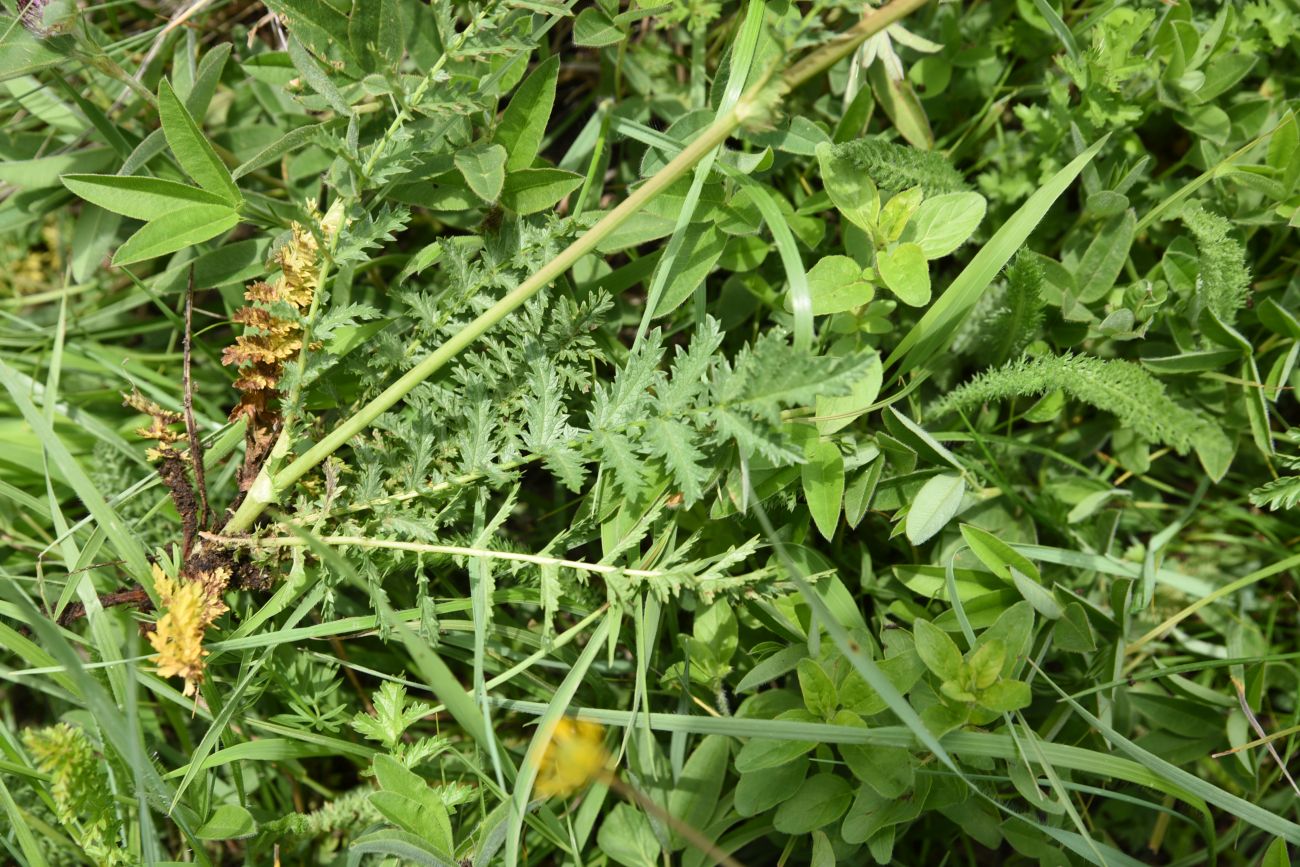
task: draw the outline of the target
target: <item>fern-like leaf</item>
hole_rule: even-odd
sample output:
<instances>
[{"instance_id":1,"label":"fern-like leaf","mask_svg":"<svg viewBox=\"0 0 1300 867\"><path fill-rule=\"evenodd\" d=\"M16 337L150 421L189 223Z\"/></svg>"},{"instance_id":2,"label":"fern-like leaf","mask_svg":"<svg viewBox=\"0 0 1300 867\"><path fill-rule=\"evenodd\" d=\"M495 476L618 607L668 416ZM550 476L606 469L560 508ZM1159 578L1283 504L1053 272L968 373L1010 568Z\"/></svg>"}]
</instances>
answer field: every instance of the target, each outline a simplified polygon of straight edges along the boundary
<instances>
[{"instance_id":1,"label":"fern-like leaf","mask_svg":"<svg viewBox=\"0 0 1300 867\"><path fill-rule=\"evenodd\" d=\"M1219 320L1230 325L1235 321L1238 311L1243 308L1249 295L1250 271L1246 264L1244 247L1230 236L1231 222L1223 217L1206 210L1197 202L1184 207L1181 218L1196 240L1200 275L1196 285L1202 308L1211 310Z\"/></svg>"},{"instance_id":2,"label":"fern-like leaf","mask_svg":"<svg viewBox=\"0 0 1300 867\"><path fill-rule=\"evenodd\" d=\"M1249 495L1249 501L1255 506L1273 511L1294 508L1300 501L1300 476L1288 476L1273 480L1253 490Z\"/></svg>"},{"instance_id":3,"label":"fern-like leaf","mask_svg":"<svg viewBox=\"0 0 1300 867\"><path fill-rule=\"evenodd\" d=\"M1002 364L1018 356L1037 336L1042 325L1044 304L1041 293L1044 280L1044 270L1035 255L1022 250L1006 272L1006 286L1001 307L990 324L991 345L989 355L996 364Z\"/></svg>"},{"instance_id":4,"label":"fern-like leaf","mask_svg":"<svg viewBox=\"0 0 1300 867\"><path fill-rule=\"evenodd\" d=\"M1140 367L1130 362L1067 354L1034 358L1022 358L1003 367L985 372L950 392L930 409L936 415L973 408L984 403L1014 396L1033 396L1059 390L1078 400L1115 415L1122 425L1148 441L1170 446L1181 454L1198 445L1221 440L1225 436L1219 428L1192 410L1178 404L1169 397L1161 383Z\"/></svg>"},{"instance_id":5,"label":"fern-like leaf","mask_svg":"<svg viewBox=\"0 0 1300 867\"><path fill-rule=\"evenodd\" d=\"M897 191L920 186L926 196L962 191L968 188L961 175L945 157L938 152L921 150L875 138L862 138L833 146L835 157L846 159L869 176L880 189L886 191Z\"/></svg>"}]
</instances>

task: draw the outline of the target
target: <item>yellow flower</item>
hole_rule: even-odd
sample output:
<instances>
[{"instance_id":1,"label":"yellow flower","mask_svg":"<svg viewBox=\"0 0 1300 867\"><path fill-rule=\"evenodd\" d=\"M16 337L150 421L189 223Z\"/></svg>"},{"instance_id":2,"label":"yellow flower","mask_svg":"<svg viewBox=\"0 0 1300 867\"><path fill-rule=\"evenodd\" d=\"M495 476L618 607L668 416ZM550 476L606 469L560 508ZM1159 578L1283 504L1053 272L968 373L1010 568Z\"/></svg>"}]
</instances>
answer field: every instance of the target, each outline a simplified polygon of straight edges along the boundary
<instances>
[{"instance_id":1,"label":"yellow flower","mask_svg":"<svg viewBox=\"0 0 1300 867\"><path fill-rule=\"evenodd\" d=\"M215 619L227 610L219 597L209 595L203 582L178 580L169 577L155 564L152 570L155 584L164 612L159 618L149 640L158 654L154 657L161 677L179 676L185 680L184 695L193 695L204 676L204 658L208 653L202 644L206 629Z\"/></svg>"},{"instance_id":2,"label":"yellow flower","mask_svg":"<svg viewBox=\"0 0 1300 867\"><path fill-rule=\"evenodd\" d=\"M604 772L610 759L604 747L604 729L599 724L562 717L557 723L540 761L535 790L542 797L567 796L587 785L591 780Z\"/></svg>"}]
</instances>

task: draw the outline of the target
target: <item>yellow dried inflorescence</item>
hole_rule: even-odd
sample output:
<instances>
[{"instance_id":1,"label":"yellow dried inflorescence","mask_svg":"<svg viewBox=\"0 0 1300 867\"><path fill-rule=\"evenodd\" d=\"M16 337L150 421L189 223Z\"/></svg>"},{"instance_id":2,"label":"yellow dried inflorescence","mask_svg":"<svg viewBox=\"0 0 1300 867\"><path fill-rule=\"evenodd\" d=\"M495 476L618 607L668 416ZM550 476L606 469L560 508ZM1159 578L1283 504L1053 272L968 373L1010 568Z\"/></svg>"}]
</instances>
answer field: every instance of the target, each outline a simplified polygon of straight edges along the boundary
<instances>
[{"instance_id":1,"label":"yellow dried inflorescence","mask_svg":"<svg viewBox=\"0 0 1300 867\"><path fill-rule=\"evenodd\" d=\"M202 643L207 629L227 609L220 595L229 581L229 572L225 569L217 569L197 580L172 579L156 563L153 567L153 578L163 611L149 640L157 653L155 658L160 676L167 677L179 676L185 680L184 695L193 695L204 676L204 657L208 654Z\"/></svg>"},{"instance_id":2,"label":"yellow dried inflorescence","mask_svg":"<svg viewBox=\"0 0 1300 867\"><path fill-rule=\"evenodd\" d=\"M147 453L149 460L156 461L178 453L178 446L185 443L187 437L184 433L173 430L172 426L181 423L183 418L181 413L165 410L156 403L145 398L137 392L124 396L124 405L150 417L151 421L150 426L136 429L136 434L142 438L155 441L158 445L149 449Z\"/></svg>"},{"instance_id":3,"label":"yellow dried inflorescence","mask_svg":"<svg viewBox=\"0 0 1300 867\"><path fill-rule=\"evenodd\" d=\"M316 293L320 270L320 254L316 237L306 228L294 222L290 238L276 253L274 258L281 272L272 282L259 281L249 286L244 295L251 305L237 310L231 319L245 327L245 333L223 352L223 364L236 367L240 374L233 386L242 393L240 401L231 414L231 421L247 418L250 429L267 427L270 402L276 395L284 363L302 348L302 328L298 321L277 315L273 307L280 303L291 305L300 314L306 314Z\"/></svg>"},{"instance_id":4,"label":"yellow dried inflorescence","mask_svg":"<svg viewBox=\"0 0 1300 867\"><path fill-rule=\"evenodd\" d=\"M540 761L534 790L542 797L567 796L577 791L605 772L610 757L604 747L604 729L599 724L567 718L558 721Z\"/></svg>"}]
</instances>

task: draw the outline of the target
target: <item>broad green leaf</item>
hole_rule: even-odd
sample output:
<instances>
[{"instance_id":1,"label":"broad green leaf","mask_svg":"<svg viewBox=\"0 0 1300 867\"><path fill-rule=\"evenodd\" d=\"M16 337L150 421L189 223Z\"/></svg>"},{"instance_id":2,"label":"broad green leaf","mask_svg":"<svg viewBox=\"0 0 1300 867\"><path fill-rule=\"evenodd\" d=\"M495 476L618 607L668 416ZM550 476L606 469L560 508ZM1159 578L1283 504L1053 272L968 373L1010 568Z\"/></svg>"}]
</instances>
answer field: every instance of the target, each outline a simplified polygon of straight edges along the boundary
<instances>
[{"instance_id":1,"label":"broad green leaf","mask_svg":"<svg viewBox=\"0 0 1300 867\"><path fill-rule=\"evenodd\" d=\"M1053 645L1064 651L1075 653L1091 653L1097 649L1096 640L1085 610L1080 602L1072 602L1065 606L1061 617L1056 623L1053 630Z\"/></svg>"},{"instance_id":2,"label":"broad green leaf","mask_svg":"<svg viewBox=\"0 0 1300 867\"><path fill-rule=\"evenodd\" d=\"M804 448L805 463L801 467L802 486L811 515L821 535L828 540L833 537L838 524L844 488L844 461L838 446L832 442L815 437L809 439Z\"/></svg>"},{"instance_id":3,"label":"broad green leaf","mask_svg":"<svg viewBox=\"0 0 1300 867\"><path fill-rule=\"evenodd\" d=\"M328 59L334 51L342 58L344 67L352 67L355 74L360 72L358 59L351 49L349 34L349 19L350 3L327 0L267 0L266 6L278 14L291 33L303 42L315 54L323 60Z\"/></svg>"},{"instance_id":4,"label":"broad green leaf","mask_svg":"<svg viewBox=\"0 0 1300 867\"><path fill-rule=\"evenodd\" d=\"M883 380L883 369L879 354L873 351L863 372L853 383L851 391L847 395L833 396L818 395L815 407L818 432L823 436L828 436L848 426L874 403L879 395Z\"/></svg>"},{"instance_id":5,"label":"broad green leaf","mask_svg":"<svg viewBox=\"0 0 1300 867\"><path fill-rule=\"evenodd\" d=\"M67 62L66 56L53 48L49 41L37 39L29 30L12 20L3 23L0 27L0 79L12 79Z\"/></svg>"},{"instance_id":6,"label":"broad green leaf","mask_svg":"<svg viewBox=\"0 0 1300 867\"><path fill-rule=\"evenodd\" d=\"M810 867L836 867L837 862L833 844L825 832L818 830L812 833L812 847Z\"/></svg>"},{"instance_id":7,"label":"broad green leaf","mask_svg":"<svg viewBox=\"0 0 1300 867\"><path fill-rule=\"evenodd\" d=\"M745 774L781 766L793 761L814 749L818 745L812 741L774 740L758 738L753 738L743 745L735 758L735 768L738 773Z\"/></svg>"},{"instance_id":8,"label":"broad green leaf","mask_svg":"<svg viewBox=\"0 0 1300 867\"><path fill-rule=\"evenodd\" d=\"M182 168L199 186L223 199L232 206L239 206L241 197L229 171L178 97L167 80L163 78L158 87L158 109L166 139Z\"/></svg>"},{"instance_id":9,"label":"broad green leaf","mask_svg":"<svg viewBox=\"0 0 1300 867\"><path fill-rule=\"evenodd\" d=\"M139 220L148 221L169 216L181 209L196 205L218 206L230 209L229 204L218 195L199 188L164 179L136 176L70 174L62 177L63 184L77 196L108 211Z\"/></svg>"},{"instance_id":10,"label":"broad green leaf","mask_svg":"<svg viewBox=\"0 0 1300 867\"><path fill-rule=\"evenodd\" d=\"M317 134L327 125L323 124L311 124L294 128L262 149L235 169L232 173L232 178L237 180L245 175L269 164L291 152L312 142Z\"/></svg>"},{"instance_id":11,"label":"broad green leaf","mask_svg":"<svg viewBox=\"0 0 1300 867\"><path fill-rule=\"evenodd\" d=\"M714 268L726 245L726 236L709 223L696 223L687 228L684 234L680 252L673 264L673 273L668 276L654 315L663 316L673 311L690 297Z\"/></svg>"},{"instance_id":12,"label":"broad green leaf","mask_svg":"<svg viewBox=\"0 0 1300 867\"><path fill-rule=\"evenodd\" d=\"M658 867L661 847L645 814L628 804L617 804L606 817L597 836L597 843L603 853L615 862L626 867Z\"/></svg>"},{"instance_id":13,"label":"broad green leaf","mask_svg":"<svg viewBox=\"0 0 1300 867\"><path fill-rule=\"evenodd\" d=\"M940 532L960 509L967 486L962 476L944 473L930 478L913 499L905 519L905 529L907 537L915 546L921 544Z\"/></svg>"},{"instance_id":14,"label":"broad green leaf","mask_svg":"<svg viewBox=\"0 0 1300 867\"><path fill-rule=\"evenodd\" d=\"M843 216L863 230L870 232L876 221L881 207L879 192L870 178L846 159L836 156L831 143L823 142L816 147L822 182L829 197Z\"/></svg>"},{"instance_id":15,"label":"broad green leaf","mask_svg":"<svg viewBox=\"0 0 1300 867\"><path fill-rule=\"evenodd\" d=\"M773 819L773 827L785 834L805 834L835 822L847 811L852 799L852 787L846 779L834 773L824 772L812 776L806 779L792 798L782 803L777 809Z\"/></svg>"},{"instance_id":16,"label":"broad green leaf","mask_svg":"<svg viewBox=\"0 0 1300 867\"><path fill-rule=\"evenodd\" d=\"M116 233L122 219L119 215L88 202L82 207L74 229L72 247L72 267L73 279L78 282L84 282L90 279L116 242Z\"/></svg>"},{"instance_id":17,"label":"broad green leaf","mask_svg":"<svg viewBox=\"0 0 1300 867\"><path fill-rule=\"evenodd\" d=\"M1061 617L1063 609L1051 591L1041 583L1022 573L1012 566L1010 573L1016 587L1028 603L1040 614L1049 619L1057 619Z\"/></svg>"},{"instance_id":18,"label":"broad green leaf","mask_svg":"<svg viewBox=\"0 0 1300 867\"><path fill-rule=\"evenodd\" d=\"M668 794L667 805L670 814L692 826L699 828L705 827L717 808L717 803L729 768L731 752L730 739L717 736L703 738L685 764L675 786ZM686 839L673 831L672 848L677 851L687 845Z\"/></svg>"},{"instance_id":19,"label":"broad green leaf","mask_svg":"<svg viewBox=\"0 0 1300 867\"><path fill-rule=\"evenodd\" d=\"M735 790L735 809L739 815L748 817L769 810L793 796L806 776L810 763L806 756L802 755L790 761L758 770L740 774Z\"/></svg>"},{"instance_id":20,"label":"broad green leaf","mask_svg":"<svg viewBox=\"0 0 1300 867\"><path fill-rule=\"evenodd\" d=\"M924 109L910 82L906 80L896 80L886 72L884 63L877 62L868 67L867 74L877 101L908 143L921 150L930 150L934 145L934 136Z\"/></svg>"},{"instance_id":21,"label":"broad green leaf","mask_svg":"<svg viewBox=\"0 0 1300 867\"><path fill-rule=\"evenodd\" d=\"M1025 682L1012 680L1002 680L978 692L978 703L986 709L1001 713L1018 710L1027 706L1031 703L1032 695L1029 685Z\"/></svg>"},{"instance_id":22,"label":"broad green leaf","mask_svg":"<svg viewBox=\"0 0 1300 867\"><path fill-rule=\"evenodd\" d=\"M367 854L390 855L397 859L397 863L419 867L460 867L459 862L433 849L428 841L416 834L393 828L388 828L368 833L355 839L348 851L350 857L360 857Z\"/></svg>"},{"instance_id":23,"label":"broad green leaf","mask_svg":"<svg viewBox=\"0 0 1300 867\"><path fill-rule=\"evenodd\" d=\"M347 100L320 63L292 33L287 42L287 53L294 67L300 75L302 81L323 98L329 107L344 117L351 116L352 110Z\"/></svg>"},{"instance_id":24,"label":"broad green leaf","mask_svg":"<svg viewBox=\"0 0 1300 867\"><path fill-rule=\"evenodd\" d=\"M730 603L725 599L716 599L702 611L697 610L693 630L695 638L709 648L712 656L720 663L728 663L734 655L739 643L737 619Z\"/></svg>"},{"instance_id":25,"label":"broad green leaf","mask_svg":"<svg viewBox=\"0 0 1300 867\"><path fill-rule=\"evenodd\" d=\"M503 114L495 132L494 141L504 147L508 154L506 169L511 173L531 167L538 154L554 104L559 67L559 55L554 55L541 63L516 91ZM533 211L520 211L527 214Z\"/></svg>"},{"instance_id":26,"label":"broad green leaf","mask_svg":"<svg viewBox=\"0 0 1300 867\"><path fill-rule=\"evenodd\" d=\"M1261 863L1261 867L1291 867L1291 861L1288 852L1286 840L1278 838L1269 846Z\"/></svg>"},{"instance_id":27,"label":"broad green leaf","mask_svg":"<svg viewBox=\"0 0 1300 867\"><path fill-rule=\"evenodd\" d=\"M91 148L72 152L26 160L8 160L0 164L0 181L21 189L37 189L59 185L61 177L73 172L95 172L106 168L116 159L112 150L105 148Z\"/></svg>"},{"instance_id":28,"label":"broad green leaf","mask_svg":"<svg viewBox=\"0 0 1300 867\"><path fill-rule=\"evenodd\" d=\"M1075 271L1075 279L1078 300L1085 304L1096 302L1106 295L1114 285L1122 270L1135 236L1136 218L1132 210L1127 210L1121 214L1106 221L1087 248Z\"/></svg>"},{"instance_id":29,"label":"broad green leaf","mask_svg":"<svg viewBox=\"0 0 1300 867\"><path fill-rule=\"evenodd\" d=\"M589 47L601 47L617 44L627 36L599 6L591 6L581 10L576 17L573 29L573 41L575 45Z\"/></svg>"},{"instance_id":30,"label":"broad green leaf","mask_svg":"<svg viewBox=\"0 0 1300 867\"><path fill-rule=\"evenodd\" d=\"M471 190L487 202L495 202L501 193L505 180L506 150L500 145L480 142L457 151L454 160L455 164Z\"/></svg>"},{"instance_id":31,"label":"broad green leaf","mask_svg":"<svg viewBox=\"0 0 1300 867\"><path fill-rule=\"evenodd\" d=\"M971 684L978 689L986 689L999 679L1006 659L1007 651L1006 645L998 638L981 642L970 654L966 662Z\"/></svg>"},{"instance_id":32,"label":"broad green leaf","mask_svg":"<svg viewBox=\"0 0 1300 867\"><path fill-rule=\"evenodd\" d=\"M915 640L916 652L929 670L942 681L956 680L960 675L963 663L961 652L955 643L944 631L927 620L919 619L913 624L913 633Z\"/></svg>"},{"instance_id":33,"label":"broad green leaf","mask_svg":"<svg viewBox=\"0 0 1300 867\"><path fill-rule=\"evenodd\" d=\"M882 280L900 300L912 307L920 307L929 303L931 296L931 282L926 255L918 244L909 242L900 244L877 255L876 266Z\"/></svg>"},{"instance_id":34,"label":"broad green leaf","mask_svg":"<svg viewBox=\"0 0 1300 867\"><path fill-rule=\"evenodd\" d=\"M862 279L863 268L849 256L831 255L821 258L807 273L808 286L812 297L812 314L824 315L847 311L861 307L871 301L875 293L874 286ZM789 310L791 305L787 298L786 306Z\"/></svg>"},{"instance_id":35,"label":"broad green leaf","mask_svg":"<svg viewBox=\"0 0 1300 867\"><path fill-rule=\"evenodd\" d=\"M962 524L960 530L966 543L984 566L1007 582L1011 581L1010 569L1013 567L1037 581L1041 581L1041 575L1036 565L1030 560L986 530L970 524Z\"/></svg>"},{"instance_id":36,"label":"broad green leaf","mask_svg":"<svg viewBox=\"0 0 1300 867\"><path fill-rule=\"evenodd\" d=\"M898 240L922 204L924 194L921 186L915 186L894 195L883 206L878 225L878 231L885 242L892 243Z\"/></svg>"},{"instance_id":37,"label":"broad green leaf","mask_svg":"<svg viewBox=\"0 0 1300 867\"><path fill-rule=\"evenodd\" d=\"M799 661L797 668L798 679L805 706L808 712L814 716L830 720L839 704L838 692L833 681L819 662L810 658L805 658Z\"/></svg>"},{"instance_id":38,"label":"broad green leaf","mask_svg":"<svg viewBox=\"0 0 1300 867\"><path fill-rule=\"evenodd\" d=\"M202 840L221 840L248 838L257 832L257 824L249 811L238 804L223 804L216 807L212 814L204 824L197 829L196 836Z\"/></svg>"},{"instance_id":39,"label":"broad green leaf","mask_svg":"<svg viewBox=\"0 0 1300 867\"><path fill-rule=\"evenodd\" d=\"M170 214L149 222L119 247L113 258L113 266L123 266L158 257L210 239L234 227L239 221L238 213L227 205L197 204L179 208Z\"/></svg>"},{"instance_id":40,"label":"broad green leaf","mask_svg":"<svg viewBox=\"0 0 1300 867\"><path fill-rule=\"evenodd\" d=\"M872 788L876 793L885 798L897 798L913 785L915 777L915 762L910 752L903 747L871 746L855 744L843 744L837 747L846 764L855 777Z\"/></svg>"},{"instance_id":41,"label":"broad green leaf","mask_svg":"<svg viewBox=\"0 0 1300 867\"><path fill-rule=\"evenodd\" d=\"M985 216L987 203L984 197L975 192L957 192L938 195L924 200L904 229L900 240L917 243L927 259L936 259L950 254L967 241L979 226Z\"/></svg>"},{"instance_id":42,"label":"broad green leaf","mask_svg":"<svg viewBox=\"0 0 1300 867\"><path fill-rule=\"evenodd\" d=\"M416 835L429 843L439 852L450 854L453 850L450 824L445 808L436 799L424 798L417 800L399 793L385 790L370 793L368 800L383 817L401 829Z\"/></svg>"},{"instance_id":43,"label":"broad green leaf","mask_svg":"<svg viewBox=\"0 0 1300 867\"><path fill-rule=\"evenodd\" d=\"M510 210L521 215L536 213L551 208L582 184L584 178L576 173L550 168L512 170L506 176L500 196L500 203Z\"/></svg>"}]
</instances>

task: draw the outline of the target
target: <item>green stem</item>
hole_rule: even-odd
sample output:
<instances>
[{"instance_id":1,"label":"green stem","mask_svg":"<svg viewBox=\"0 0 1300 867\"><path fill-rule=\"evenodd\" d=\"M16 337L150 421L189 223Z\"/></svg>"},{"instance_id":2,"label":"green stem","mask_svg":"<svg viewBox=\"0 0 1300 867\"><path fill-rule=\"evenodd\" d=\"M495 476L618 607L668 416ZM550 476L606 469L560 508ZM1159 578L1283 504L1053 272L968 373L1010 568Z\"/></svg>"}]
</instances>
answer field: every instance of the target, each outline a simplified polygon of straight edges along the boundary
<instances>
[{"instance_id":1,"label":"green stem","mask_svg":"<svg viewBox=\"0 0 1300 867\"><path fill-rule=\"evenodd\" d=\"M857 48L862 42L924 5L929 0L896 0L864 17L857 25L810 53L780 76L778 93L772 94L766 81L757 82L731 110L720 115L674 158L561 253L465 327L273 477L263 474L224 529L227 534L245 533L276 496L377 419L476 340L564 273L665 189L681 178L744 123L756 120L775 104L764 97L778 97L824 71Z\"/></svg>"}]
</instances>

